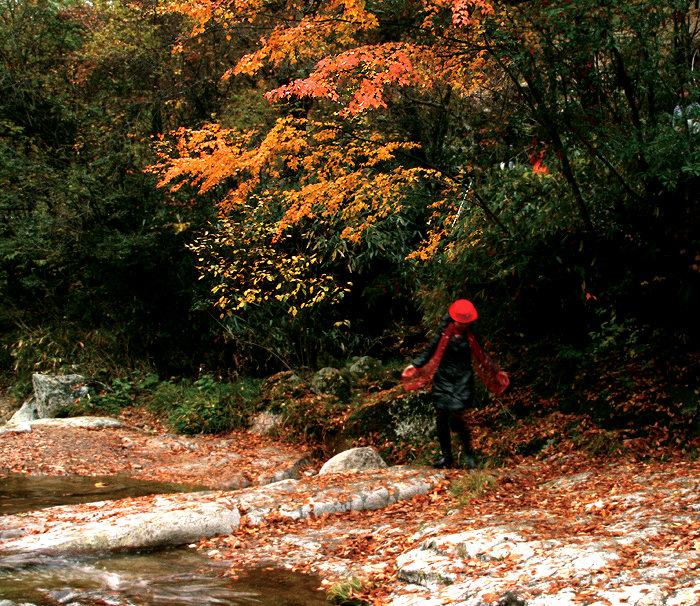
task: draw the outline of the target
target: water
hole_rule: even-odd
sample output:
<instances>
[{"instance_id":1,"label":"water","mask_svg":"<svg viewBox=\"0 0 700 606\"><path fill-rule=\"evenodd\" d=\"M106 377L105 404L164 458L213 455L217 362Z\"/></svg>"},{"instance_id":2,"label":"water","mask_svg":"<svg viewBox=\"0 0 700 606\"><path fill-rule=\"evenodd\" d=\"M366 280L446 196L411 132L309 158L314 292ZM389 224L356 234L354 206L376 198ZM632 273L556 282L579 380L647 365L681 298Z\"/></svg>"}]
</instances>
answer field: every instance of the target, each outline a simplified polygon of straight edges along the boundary
<instances>
[{"instance_id":1,"label":"water","mask_svg":"<svg viewBox=\"0 0 700 606\"><path fill-rule=\"evenodd\" d=\"M8 515L60 505L66 505L156 494L198 491L202 487L169 483L149 482L121 476L95 477L71 476L27 476L12 474L4 477L0 476L0 515Z\"/></svg>"},{"instance_id":2,"label":"water","mask_svg":"<svg viewBox=\"0 0 700 606\"><path fill-rule=\"evenodd\" d=\"M282 569L251 569L236 580L227 575L229 564L215 561L192 549L179 548L145 553L114 553L75 557L49 556L16 557L0 553L0 598L18 604L33 604L37 606L251 606L328 606L323 593L318 590L321 581L314 576L298 574ZM130 478L110 477L52 477L12 475L0 478L0 515L12 514L54 506L90 502L151 494L195 491L197 487L138 481Z\"/></svg>"},{"instance_id":3,"label":"water","mask_svg":"<svg viewBox=\"0 0 700 606\"><path fill-rule=\"evenodd\" d=\"M180 548L171 550L139 554L123 554L71 560L59 558L40 566L10 570L0 570L0 599L6 599L19 604L28 602L37 606L200 606L204 605L257 606L328 606L323 593L317 590L320 584L317 578L280 569L253 569L235 581L225 574L229 567L191 549Z\"/></svg>"}]
</instances>

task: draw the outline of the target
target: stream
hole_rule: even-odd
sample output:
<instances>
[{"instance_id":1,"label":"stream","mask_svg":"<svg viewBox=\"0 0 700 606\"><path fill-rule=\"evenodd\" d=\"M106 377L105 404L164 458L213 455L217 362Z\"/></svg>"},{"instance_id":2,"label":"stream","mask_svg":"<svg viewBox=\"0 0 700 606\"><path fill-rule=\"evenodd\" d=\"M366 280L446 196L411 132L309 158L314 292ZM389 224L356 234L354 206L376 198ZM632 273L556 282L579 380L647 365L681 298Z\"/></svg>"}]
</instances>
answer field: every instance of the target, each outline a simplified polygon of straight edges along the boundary
<instances>
[{"instance_id":1,"label":"stream","mask_svg":"<svg viewBox=\"0 0 700 606\"><path fill-rule=\"evenodd\" d=\"M229 564L215 561L191 548L180 548L140 553L106 553L90 556L63 557L57 556L41 558L29 566L13 564L13 559L0 553L0 606L15 604L43 606L186 606L216 605L247 606L328 606L318 578L278 568L259 568L248 570L236 580L228 576ZM0 478L0 514L9 514L55 506L161 493L195 491L196 487L146 482L125 478L7 476Z\"/></svg>"},{"instance_id":2,"label":"stream","mask_svg":"<svg viewBox=\"0 0 700 606\"><path fill-rule=\"evenodd\" d=\"M201 487L171 483L165 483L137 480L124 476L87 477L81 476L28 476L12 474L0 477L0 515L7 515L62 505L68 505L157 494L199 491Z\"/></svg>"}]
</instances>

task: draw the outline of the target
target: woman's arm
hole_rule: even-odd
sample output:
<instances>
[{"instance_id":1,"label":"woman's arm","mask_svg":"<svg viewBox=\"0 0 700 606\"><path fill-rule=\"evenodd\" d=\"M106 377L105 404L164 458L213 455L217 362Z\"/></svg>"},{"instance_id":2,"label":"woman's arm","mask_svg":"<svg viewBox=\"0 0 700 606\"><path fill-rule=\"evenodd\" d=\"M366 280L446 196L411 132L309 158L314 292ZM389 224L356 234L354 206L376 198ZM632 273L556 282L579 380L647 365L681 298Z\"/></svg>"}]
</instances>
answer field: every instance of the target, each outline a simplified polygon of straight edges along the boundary
<instances>
[{"instance_id":1,"label":"woman's arm","mask_svg":"<svg viewBox=\"0 0 700 606\"><path fill-rule=\"evenodd\" d=\"M443 333L451 321L449 315L445 315L442 320L440 327L433 336L427 348L414 359L411 365L417 368L424 366L431 358L435 351Z\"/></svg>"}]
</instances>

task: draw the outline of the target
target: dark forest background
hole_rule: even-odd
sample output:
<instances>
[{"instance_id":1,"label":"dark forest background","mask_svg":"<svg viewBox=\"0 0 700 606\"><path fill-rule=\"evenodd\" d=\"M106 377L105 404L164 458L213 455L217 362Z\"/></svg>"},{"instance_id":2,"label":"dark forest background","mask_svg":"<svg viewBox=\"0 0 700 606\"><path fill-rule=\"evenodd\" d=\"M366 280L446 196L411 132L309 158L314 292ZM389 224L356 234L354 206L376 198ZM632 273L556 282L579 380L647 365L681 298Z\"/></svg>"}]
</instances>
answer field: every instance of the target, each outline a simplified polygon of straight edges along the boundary
<instances>
[{"instance_id":1,"label":"dark forest background","mask_svg":"<svg viewBox=\"0 0 700 606\"><path fill-rule=\"evenodd\" d=\"M339 256L340 240L323 244L322 269L349 286L344 298L293 317L278 307L255 305L224 315L213 305L211 277L201 268L202 246L215 247L202 234L218 221L216 188L202 196L185 187L175 195L156 186L154 141L179 127L196 128L213 121L239 128L269 128L280 116L297 115L322 101L267 103L264 91L289 81L289 66L259 76L220 77L257 43L251 35L228 37L212 25L192 44L189 16L163 9L160 0L93 2L74 0L5 0L0 7L0 364L5 386L27 384L31 372L75 372L110 378L145 369L161 377L265 376L287 368L315 368L365 354L398 364L427 337L453 297L469 297L479 309L481 329L500 363L513 375L515 389L534 389L539 398L561 397L562 407L582 408L593 388L603 408L626 389L643 395L663 386L665 407L697 407L700 270L699 188L700 184L700 135L691 116L700 88L697 78L697 8L689 2L611 2L576 0L563 12L552 4L526 2L515 5L521 20L508 29L487 31L495 61L509 58L499 85L465 100L444 89L439 98L404 98L368 120L375 129L393 129L421 147L404 162L462 176L470 201L453 220L442 244L427 257L411 256L427 239L430 203L438 196L432 183L420 183L406 197L405 212L378 226L345 257ZM423 35L397 18L407 13L399 0L382 17L381 37ZM614 30L622 10L630 31L614 43L602 33ZM517 42L517 26L539 35L535 48Z\"/></svg>"}]
</instances>

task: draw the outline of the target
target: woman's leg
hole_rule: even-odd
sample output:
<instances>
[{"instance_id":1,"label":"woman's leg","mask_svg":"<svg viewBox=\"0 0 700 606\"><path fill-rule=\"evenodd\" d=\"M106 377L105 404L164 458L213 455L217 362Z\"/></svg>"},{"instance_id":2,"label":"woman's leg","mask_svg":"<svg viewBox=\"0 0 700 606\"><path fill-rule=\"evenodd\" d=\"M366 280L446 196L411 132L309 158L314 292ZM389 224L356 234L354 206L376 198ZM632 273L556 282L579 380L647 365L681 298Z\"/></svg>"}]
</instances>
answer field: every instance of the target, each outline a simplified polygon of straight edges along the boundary
<instances>
[{"instance_id":1,"label":"woman's leg","mask_svg":"<svg viewBox=\"0 0 700 606\"><path fill-rule=\"evenodd\" d=\"M440 447L443 456L432 464L437 468L443 468L452 465L453 461L451 445L450 422L450 412L444 409L436 408L436 425L437 435Z\"/></svg>"},{"instance_id":2,"label":"woman's leg","mask_svg":"<svg viewBox=\"0 0 700 606\"><path fill-rule=\"evenodd\" d=\"M462 444L462 451L463 463L465 467L472 469L476 467L476 463L474 459L474 454L471 443L471 432L468 426L466 417L467 415L467 409L463 410L453 411L451 419L451 427L458 435Z\"/></svg>"}]
</instances>

